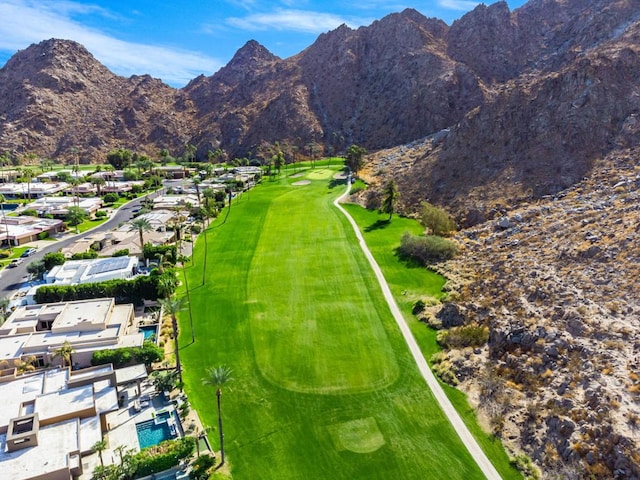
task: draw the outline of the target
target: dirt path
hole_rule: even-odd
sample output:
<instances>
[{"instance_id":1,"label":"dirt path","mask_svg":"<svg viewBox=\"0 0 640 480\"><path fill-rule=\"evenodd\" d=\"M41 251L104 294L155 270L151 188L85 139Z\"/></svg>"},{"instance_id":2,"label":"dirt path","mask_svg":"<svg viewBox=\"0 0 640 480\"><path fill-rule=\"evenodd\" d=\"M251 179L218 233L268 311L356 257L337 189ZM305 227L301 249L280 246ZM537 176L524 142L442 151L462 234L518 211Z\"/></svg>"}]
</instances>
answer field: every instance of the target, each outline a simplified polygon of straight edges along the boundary
<instances>
[{"instance_id":1,"label":"dirt path","mask_svg":"<svg viewBox=\"0 0 640 480\"><path fill-rule=\"evenodd\" d=\"M470 453L488 480L497 480L501 479L499 474L468 429L448 398L429 367L410 329L398 307L379 266L368 248L364 239L355 221L339 203L344 198L348 195L351 188L350 176L347 188L344 194L334 201L334 205L344 214L351 224L359 241L360 246L368 260L378 280L386 300L407 344L422 375L442 409Z\"/></svg>"}]
</instances>

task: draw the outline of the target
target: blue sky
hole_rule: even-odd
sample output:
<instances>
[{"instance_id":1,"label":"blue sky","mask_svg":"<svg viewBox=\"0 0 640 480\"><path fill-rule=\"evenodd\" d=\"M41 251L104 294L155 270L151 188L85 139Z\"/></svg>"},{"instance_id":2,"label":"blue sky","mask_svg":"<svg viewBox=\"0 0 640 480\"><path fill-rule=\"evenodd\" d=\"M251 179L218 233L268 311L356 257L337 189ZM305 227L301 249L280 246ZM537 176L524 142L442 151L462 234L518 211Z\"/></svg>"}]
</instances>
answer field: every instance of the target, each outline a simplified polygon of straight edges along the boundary
<instances>
[{"instance_id":1,"label":"blue sky","mask_svg":"<svg viewBox=\"0 0 640 480\"><path fill-rule=\"evenodd\" d=\"M467 0L351 0L291 0L269 1L247 0L144 0L140 1L72 0L0 0L0 67L18 50L51 37L74 40L82 44L102 63L117 75L149 74L179 88L200 74L211 75L230 60L238 49L251 39L256 40L276 55L285 58L298 53L313 43L319 34L335 29L343 23L353 28L370 24L388 14L414 8L426 16L439 18L450 24L482 2ZM526 0L507 0L512 10L524 4Z\"/></svg>"}]
</instances>

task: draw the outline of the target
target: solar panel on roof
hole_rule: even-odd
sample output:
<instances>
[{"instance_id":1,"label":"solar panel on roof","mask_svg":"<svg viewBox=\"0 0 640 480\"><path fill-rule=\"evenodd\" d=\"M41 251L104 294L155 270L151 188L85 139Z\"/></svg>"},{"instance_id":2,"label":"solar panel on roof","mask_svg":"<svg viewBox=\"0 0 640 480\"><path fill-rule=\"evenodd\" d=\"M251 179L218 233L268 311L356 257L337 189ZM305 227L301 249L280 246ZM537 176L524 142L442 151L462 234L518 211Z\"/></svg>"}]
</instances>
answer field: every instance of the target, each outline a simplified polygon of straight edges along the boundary
<instances>
[{"instance_id":1,"label":"solar panel on roof","mask_svg":"<svg viewBox=\"0 0 640 480\"><path fill-rule=\"evenodd\" d=\"M91 266L87 274L90 275L95 275L113 271L122 269L128 266L129 262L129 257L117 257L115 258L110 258L102 260L98 262Z\"/></svg>"}]
</instances>

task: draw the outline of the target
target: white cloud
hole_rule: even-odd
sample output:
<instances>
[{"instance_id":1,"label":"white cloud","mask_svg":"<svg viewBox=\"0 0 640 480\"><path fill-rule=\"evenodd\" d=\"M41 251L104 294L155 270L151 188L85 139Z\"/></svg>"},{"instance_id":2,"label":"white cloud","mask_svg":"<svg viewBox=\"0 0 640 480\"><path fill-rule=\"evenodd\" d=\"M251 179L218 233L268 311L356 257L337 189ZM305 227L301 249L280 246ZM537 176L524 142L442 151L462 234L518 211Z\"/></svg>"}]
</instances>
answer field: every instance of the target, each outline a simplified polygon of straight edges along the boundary
<instances>
[{"instance_id":1,"label":"white cloud","mask_svg":"<svg viewBox=\"0 0 640 480\"><path fill-rule=\"evenodd\" d=\"M355 20L348 20L337 15L328 13L289 9L276 9L275 11L266 13L255 13L241 18L237 17L227 18L225 22L228 26L244 30L255 31L271 30L284 31L291 31L317 34L325 32L336 28L342 24L346 24L351 27L356 27L362 25L361 21Z\"/></svg>"},{"instance_id":2,"label":"white cloud","mask_svg":"<svg viewBox=\"0 0 640 480\"><path fill-rule=\"evenodd\" d=\"M443 8L461 11L469 11L473 9L482 2L469 0L438 0L437 4Z\"/></svg>"},{"instance_id":3,"label":"white cloud","mask_svg":"<svg viewBox=\"0 0 640 480\"><path fill-rule=\"evenodd\" d=\"M178 49L123 41L108 35L96 29L89 28L73 20L72 14L88 14L109 17L109 13L99 7L71 2L16 0L9 0L0 3L0 50L13 52L25 48L30 44L51 38L57 38L73 40L83 45L102 63L115 73L126 76L147 73L172 85L181 86L201 73L212 74L222 66L222 62L202 54Z\"/></svg>"}]
</instances>

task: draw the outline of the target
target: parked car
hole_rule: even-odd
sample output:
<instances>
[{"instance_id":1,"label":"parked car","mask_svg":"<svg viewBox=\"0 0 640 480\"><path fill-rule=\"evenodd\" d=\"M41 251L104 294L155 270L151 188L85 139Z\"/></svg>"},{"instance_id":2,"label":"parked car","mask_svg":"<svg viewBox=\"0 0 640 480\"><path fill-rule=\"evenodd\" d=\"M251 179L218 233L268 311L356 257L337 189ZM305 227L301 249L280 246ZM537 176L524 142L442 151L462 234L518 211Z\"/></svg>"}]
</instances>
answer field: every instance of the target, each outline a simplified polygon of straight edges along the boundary
<instances>
[{"instance_id":1,"label":"parked car","mask_svg":"<svg viewBox=\"0 0 640 480\"><path fill-rule=\"evenodd\" d=\"M21 256L21 257L25 258L30 256L37 252L36 248L29 248L23 252Z\"/></svg>"},{"instance_id":2,"label":"parked car","mask_svg":"<svg viewBox=\"0 0 640 480\"><path fill-rule=\"evenodd\" d=\"M7 266L7 268L14 268L21 264L24 260L21 258L16 258L18 259L13 259Z\"/></svg>"}]
</instances>

